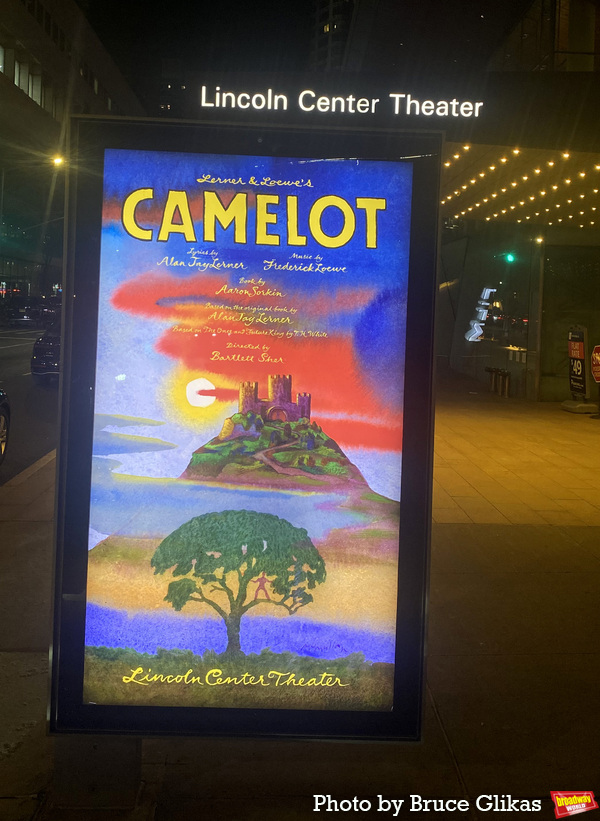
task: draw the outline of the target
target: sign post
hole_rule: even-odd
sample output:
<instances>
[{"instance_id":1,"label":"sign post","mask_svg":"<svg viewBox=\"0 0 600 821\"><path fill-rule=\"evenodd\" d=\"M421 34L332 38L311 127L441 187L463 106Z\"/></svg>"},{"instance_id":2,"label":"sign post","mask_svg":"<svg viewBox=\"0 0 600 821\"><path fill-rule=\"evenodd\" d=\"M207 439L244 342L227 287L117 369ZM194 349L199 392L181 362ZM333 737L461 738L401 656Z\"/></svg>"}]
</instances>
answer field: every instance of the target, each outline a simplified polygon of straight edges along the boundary
<instances>
[{"instance_id":1,"label":"sign post","mask_svg":"<svg viewBox=\"0 0 600 821\"><path fill-rule=\"evenodd\" d=\"M569 375L570 390L574 399L590 399L589 387L586 377L586 367L587 357L586 353L587 345L587 329L580 326L575 326L569 330L568 337Z\"/></svg>"},{"instance_id":2,"label":"sign post","mask_svg":"<svg viewBox=\"0 0 600 821\"><path fill-rule=\"evenodd\" d=\"M562 404L562 409L575 413L595 413L597 404L590 402L590 387L591 383L588 364L588 335L587 328L576 324L568 330L568 348L569 386L571 394L571 399L565 400Z\"/></svg>"}]
</instances>

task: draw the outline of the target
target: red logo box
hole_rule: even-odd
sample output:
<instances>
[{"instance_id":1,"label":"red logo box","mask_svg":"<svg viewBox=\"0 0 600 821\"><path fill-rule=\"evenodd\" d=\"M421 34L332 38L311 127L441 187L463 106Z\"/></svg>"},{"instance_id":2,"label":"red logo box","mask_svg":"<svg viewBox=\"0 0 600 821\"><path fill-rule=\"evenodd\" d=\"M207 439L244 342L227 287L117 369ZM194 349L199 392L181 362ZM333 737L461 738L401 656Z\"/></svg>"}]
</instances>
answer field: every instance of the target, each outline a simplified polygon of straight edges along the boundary
<instances>
[{"instance_id":1,"label":"red logo box","mask_svg":"<svg viewBox=\"0 0 600 821\"><path fill-rule=\"evenodd\" d=\"M555 817L558 819L568 817L599 808L592 791L563 791L561 792L551 792L551 796L555 806Z\"/></svg>"}]
</instances>

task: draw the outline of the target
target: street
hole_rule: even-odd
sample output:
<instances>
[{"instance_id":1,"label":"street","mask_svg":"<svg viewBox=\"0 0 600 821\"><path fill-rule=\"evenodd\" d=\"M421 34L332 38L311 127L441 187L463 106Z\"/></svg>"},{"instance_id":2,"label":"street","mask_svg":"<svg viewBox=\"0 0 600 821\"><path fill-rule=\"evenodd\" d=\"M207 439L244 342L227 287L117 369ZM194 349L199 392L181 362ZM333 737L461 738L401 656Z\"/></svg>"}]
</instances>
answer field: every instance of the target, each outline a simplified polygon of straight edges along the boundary
<instances>
[{"instance_id":1,"label":"street","mask_svg":"<svg viewBox=\"0 0 600 821\"><path fill-rule=\"evenodd\" d=\"M5 328L0 329L0 387L6 391L9 397L11 409L11 422L8 445L5 460L0 466L0 486L18 474L57 446L58 378L52 378L45 384L34 384L30 371L30 361L33 343L44 332L36 329Z\"/></svg>"}]
</instances>

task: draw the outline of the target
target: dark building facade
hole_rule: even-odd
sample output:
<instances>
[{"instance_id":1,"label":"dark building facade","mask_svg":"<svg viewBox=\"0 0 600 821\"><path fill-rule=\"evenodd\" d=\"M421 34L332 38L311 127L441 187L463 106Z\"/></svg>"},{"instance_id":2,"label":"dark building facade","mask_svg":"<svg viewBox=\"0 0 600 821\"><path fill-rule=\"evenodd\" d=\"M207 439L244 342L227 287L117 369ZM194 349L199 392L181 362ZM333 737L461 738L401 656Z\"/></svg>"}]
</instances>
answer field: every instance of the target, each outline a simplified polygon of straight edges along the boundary
<instances>
[{"instance_id":1,"label":"dark building facade","mask_svg":"<svg viewBox=\"0 0 600 821\"><path fill-rule=\"evenodd\" d=\"M69 117L73 113L112 115L144 115L143 109L73 0L4 0L0 22L0 206L0 299L14 293L47 295L60 288L64 203L64 155Z\"/></svg>"}]
</instances>

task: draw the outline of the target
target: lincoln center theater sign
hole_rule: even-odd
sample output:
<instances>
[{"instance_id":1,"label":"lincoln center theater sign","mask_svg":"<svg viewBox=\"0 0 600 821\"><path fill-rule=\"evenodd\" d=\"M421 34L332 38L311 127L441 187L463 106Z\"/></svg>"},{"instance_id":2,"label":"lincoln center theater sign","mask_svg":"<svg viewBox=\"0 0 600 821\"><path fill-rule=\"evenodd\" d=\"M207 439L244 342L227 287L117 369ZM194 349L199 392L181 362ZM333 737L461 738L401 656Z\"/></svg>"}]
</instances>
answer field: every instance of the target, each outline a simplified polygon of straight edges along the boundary
<instances>
[{"instance_id":1,"label":"lincoln center theater sign","mask_svg":"<svg viewBox=\"0 0 600 821\"><path fill-rule=\"evenodd\" d=\"M432 462L431 375L440 135L364 130L89 119L79 118L72 131L59 510L57 536L57 585L51 728L56 731L274 735L417 739L421 727L424 623ZM291 102L271 91L234 96L219 88L203 91L203 106L283 109ZM393 93L386 101L397 114L436 113L443 104L460 116L478 116L478 102L428 101ZM307 88L297 98L302 109L375 107L380 101L318 96Z\"/></svg>"}]
</instances>

